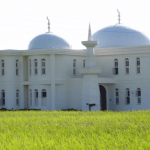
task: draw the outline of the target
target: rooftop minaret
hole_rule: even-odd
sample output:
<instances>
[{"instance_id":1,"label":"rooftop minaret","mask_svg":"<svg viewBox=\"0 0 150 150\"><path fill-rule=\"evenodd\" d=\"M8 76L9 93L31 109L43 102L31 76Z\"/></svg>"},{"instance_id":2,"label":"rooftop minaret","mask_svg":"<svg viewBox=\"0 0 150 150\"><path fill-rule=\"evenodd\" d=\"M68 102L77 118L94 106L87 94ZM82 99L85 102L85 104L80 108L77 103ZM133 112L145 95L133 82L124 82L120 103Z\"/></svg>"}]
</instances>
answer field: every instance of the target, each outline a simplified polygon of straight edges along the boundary
<instances>
[{"instance_id":1,"label":"rooftop minaret","mask_svg":"<svg viewBox=\"0 0 150 150\"><path fill-rule=\"evenodd\" d=\"M97 41L93 41L92 37L90 24L89 23L88 37L88 41L82 41L82 44L87 48L86 61L85 67L87 68L91 67L95 67L96 66L95 62L94 49L93 48L97 45L98 45L99 42Z\"/></svg>"},{"instance_id":2,"label":"rooftop minaret","mask_svg":"<svg viewBox=\"0 0 150 150\"><path fill-rule=\"evenodd\" d=\"M91 110L100 110L100 95L98 83L97 76L98 73L101 73L101 68L98 68L96 67L95 58L94 48L97 44L98 46L98 41L93 41L91 31L90 25L89 24L88 37L88 41L82 41L82 43L86 48L85 68L80 68L79 71L82 74L84 74L83 80L82 95L82 110L88 111L89 110L89 106L91 106Z\"/></svg>"},{"instance_id":3,"label":"rooftop minaret","mask_svg":"<svg viewBox=\"0 0 150 150\"><path fill-rule=\"evenodd\" d=\"M88 41L93 41L91 33L91 29L90 24L89 22L89 26L88 37Z\"/></svg>"}]
</instances>

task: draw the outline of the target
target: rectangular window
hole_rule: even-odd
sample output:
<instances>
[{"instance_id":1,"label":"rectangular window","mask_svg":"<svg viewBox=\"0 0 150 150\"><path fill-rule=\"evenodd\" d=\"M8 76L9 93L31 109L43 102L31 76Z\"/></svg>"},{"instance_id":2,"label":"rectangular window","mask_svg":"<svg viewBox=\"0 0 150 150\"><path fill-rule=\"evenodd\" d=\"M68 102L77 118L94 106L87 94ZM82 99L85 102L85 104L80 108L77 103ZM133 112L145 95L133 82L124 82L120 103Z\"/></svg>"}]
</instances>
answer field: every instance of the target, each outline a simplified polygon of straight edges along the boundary
<instances>
[{"instance_id":1,"label":"rectangular window","mask_svg":"<svg viewBox=\"0 0 150 150\"><path fill-rule=\"evenodd\" d=\"M85 68L85 60L83 60L83 68Z\"/></svg>"},{"instance_id":2,"label":"rectangular window","mask_svg":"<svg viewBox=\"0 0 150 150\"><path fill-rule=\"evenodd\" d=\"M45 67L45 62L42 62L42 66Z\"/></svg>"},{"instance_id":3,"label":"rectangular window","mask_svg":"<svg viewBox=\"0 0 150 150\"><path fill-rule=\"evenodd\" d=\"M1 95L1 104L2 106L5 105L5 92L6 91L2 90Z\"/></svg>"},{"instance_id":4,"label":"rectangular window","mask_svg":"<svg viewBox=\"0 0 150 150\"><path fill-rule=\"evenodd\" d=\"M113 68L113 74L116 75L118 74L118 68Z\"/></svg>"},{"instance_id":5,"label":"rectangular window","mask_svg":"<svg viewBox=\"0 0 150 150\"><path fill-rule=\"evenodd\" d=\"M116 98L116 104L119 104L119 98Z\"/></svg>"},{"instance_id":6,"label":"rectangular window","mask_svg":"<svg viewBox=\"0 0 150 150\"><path fill-rule=\"evenodd\" d=\"M137 60L137 66L140 66L140 60Z\"/></svg>"},{"instance_id":7,"label":"rectangular window","mask_svg":"<svg viewBox=\"0 0 150 150\"><path fill-rule=\"evenodd\" d=\"M138 96L141 96L141 91L138 91Z\"/></svg>"},{"instance_id":8,"label":"rectangular window","mask_svg":"<svg viewBox=\"0 0 150 150\"><path fill-rule=\"evenodd\" d=\"M37 62L35 62L35 67L37 67Z\"/></svg>"},{"instance_id":9,"label":"rectangular window","mask_svg":"<svg viewBox=\"0 0 150 150\"><path fill-rule=\"evenodd\" d=\"M38 74L37 69L36 67L35 70L35 74Z\"/></svg>"},{"instance_id":10,"label":"rectangular window","mask_svg":"<svg viewBox=\"0 0 150 150\"><path fill-rule=\"evenodd\" d=\"M118 67L118 61L115 61L115 67Z\"/></svg>"},{"instance_id":11,"label":"rectangular window","mask_svg":"<svg viewBox=\"0 0 150 150\"><path fill-rule=\"evenodd\" d=\"M138 104L141 104L141 98L139 96L138 100Z\"/></svg>"},{"instance_id":12,"label":"rectangular window","mask_svg":"<svg viewBox=\"0 0 150 150\"><path fill-rule=\"evenodd\" d=\"M139 75L140 71L140 58L138 58L136 59L137 63L137 72Z\"/></svg>"},{"instance_id":13,"label":"rectangular window","mask_svg":"<svg viewBox=\"0 0 150 150\"><path fill-rule=\"evenodd\" d=\"M140 73L140 67L137 67L137 73Z\"/></svg>"},{"instance_id":14,"label":"rectangular window","mask_svg":"<svg viewBox=\"0 0 150 150\"><path fill-rule=\"evenodd\" d=\"M35 94L35 98L38 98L38 92L36 90Z\"/></svg>"},{"instance_id":15,"label":"rectangular window","mask_svg":"<svg viewBox=\"0 0 150 150\"><path fill-rule=\"evenodd\" d=\"M129 68L126 68L126 74L129 74Z\"/></svg>"},{"instance_id":16,"label":"rectangular window","mask_svg":"<svg viewBox=\"0 0 150 150\"><path fill-rule=\"evenodd\" d=\"M16 90L16 105L19 105L19 90Z\"/></svg>"},{"instance_id":17,"label":"rectangular window","mask_svg":"<svg viewBox=\"0 0 150 150\"><path fill-rule=\"evenodd\" d=\"M129 61L126 61L126 66L129 66Z\"/></svg>"},{"instance_id":18,"label":"rectangular window","mask_svg":"<svg viewBox=\"0 0 150 150\"><path fill-rule=\"evenodd\" d=\"M36 58L34 61L34 67L35 71L34 72L36 76L38 73L38 63Z\"/></svg>"},{"instance_id":19,"label":"rectangular window","mask_svg":"<svg viewBox=\"0 0 150 150\"><path fill-rule=\"evenodd\" d=\"M116 95L115 93L116 97L116 104L119 104L119 90L117 88L115 91Z\"/></svg>"},{"instance_id":20,"label":"rectangular window","mask_svg":"<svg viewBox=\"0 0 150 150\"><path fill-rule=\"evenodd\" d=\"M4 75L4 69L2 69L2 75Z\"/></svg>"},{"instance_id":21,"label":"rectangular window","mask_svg":"<svg viewBox=\"0 0 150 150\"><path fill-rule=\"evenodd\" d=\"M127 99L127 104L130 104L130 97L125 98Z\"/></svg>"},{"instance_id":22,"label":"rectangular window","mask_svg":"<svg viewBox=\"0 0 150 150\"><path fill-rule=\"evenodd\" d=\"M19 75L18 70L17 68L16 71L16 75Z\"/></svg>"},{"instance_id":23,"label":"rectangular window","mask_svg":"<svg viewBox=\"0 0 150 150\"><path fill-rule=\"evenodd\" d=\"M42 72L41 70L43 76L44 75L46 74L46 60L44 59L41 60L41 64Z\"/></svg>"},{"instance_id":24,"label":"rectangular window","mask_svg":"<svg viewBox=\"0 0 150 150\"><path fill-rule=\"evenodd\" d=\"M76 75L76 60L74 58L73 63L73 75Z\"/></svg>"},{"instance_id":25,"label":"rectangular window","mask_svg":"<svg viewBox=\"0 0 150 150\"><path fill-rule=\"evenodd\" d=\"M125 60L125 73L128 74L129 74L129 59L127 57Z\"/></svg>"},{"instance_id":26,"label":"rectangular window","mask_svg":"<svg viewBox=\"0 0 150 150\"><path fill-rule=\"evenodd\" d=\"M113 74L116 75L118 75L118 59L115 59L114 62Z\"/></svg>"},{"instance_id":27,"label":"rectangular window","mask_svg":"<svg viewBox=\"0 0 150 150\"><path fill-rule=\"evenodd\" d=\"M38 90L36 88L35 93L35 106L38 106Z\"/></svg>"},{"instance_id":28,"label":"rectangular window","mask_svg":"<svg viewBox=\"0 0 150 150\"><path fill-rule=\"evenodd\" d=\"M19 74L19 62L20 61L16 60L16 76L20 75Z\"/></svg>"},{"instance_id":29,"label":"rectangular window","mask_svg":"<svg viewBox=\"0 0 150 150\"><path fill-rule=\"evenodd\" d=\"M42 68L42 74L45 74L45 68Z\"/></svg>"},{"instance_id":30,"label":"rectangular window","mask_svg":"<svg viewBox=\"0 0 150 150\"><path fill-rule=\"evenodd\" d=\"M43 95L42 96L44 99L46 96L46 92L42 92Z\"/></svg>"},{"instance_id":31,"label":"rectangular window","mask_svg":"<svg viewBox=\"0 0 150 150\"><path fill-rule=\"evenodd\" d=\"M2 62L2 69L1 67L2 71L2 77L5 73L4 68L4 60L0 61Z\"/></svg>"}]
</instances>

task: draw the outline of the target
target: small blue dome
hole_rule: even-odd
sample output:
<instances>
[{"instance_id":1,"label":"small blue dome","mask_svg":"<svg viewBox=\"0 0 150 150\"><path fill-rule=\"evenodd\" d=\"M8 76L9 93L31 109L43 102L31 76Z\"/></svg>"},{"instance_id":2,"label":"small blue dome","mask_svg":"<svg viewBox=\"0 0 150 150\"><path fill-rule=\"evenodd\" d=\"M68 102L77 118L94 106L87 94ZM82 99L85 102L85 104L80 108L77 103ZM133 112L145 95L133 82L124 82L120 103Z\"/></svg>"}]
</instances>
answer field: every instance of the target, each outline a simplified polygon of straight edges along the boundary
<instances>
[{"instance_id":1,"label":"small blue dome","mask_svg":"<svg viewBox=\"0 0 150 150\"><path fill-rule=\"evenodd\" d=\"M93 36L92 36L94 41L99 41L99 44L94 48L99 48L116 47L136 46L145 45L150 45L150 41L144 34L140 32L124 26L120 25L113 25L115 26L110 26L102 29L93 34Z\"/></svg>"},{"instance_id":2,"label":"small blue dome","mask_svg":"<svg viewBox=\"0 0 150 150\"><path fill-rule=\"evenodd\" d=\"M70 45L63 39L62 38L52 34L46 33L44 34L42 34L37 36L30 41L28 48L29 50L36 49L41 49L56 48L70 48Z\"/></svg>"}]
</instances>

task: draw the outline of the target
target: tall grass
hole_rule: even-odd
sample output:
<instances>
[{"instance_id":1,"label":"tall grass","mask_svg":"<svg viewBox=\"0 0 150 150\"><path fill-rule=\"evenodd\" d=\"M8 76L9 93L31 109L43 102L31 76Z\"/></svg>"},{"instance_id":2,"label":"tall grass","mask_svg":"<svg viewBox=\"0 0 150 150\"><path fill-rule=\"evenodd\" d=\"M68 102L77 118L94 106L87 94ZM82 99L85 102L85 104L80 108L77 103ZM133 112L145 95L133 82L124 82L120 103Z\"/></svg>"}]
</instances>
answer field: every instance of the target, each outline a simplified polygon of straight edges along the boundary
<instances>
[{"instance_id":1,"label":"tall grass","mask_svg":"<svg viewBox=\"0 0 150 150\"><path fill-rule=\"evenodd\" d=\"M143 111L121 112L103 111L97 112L80 112L52 111L10 111L0 111L0 150L36 150L86 150L129 150L150 150L150 111Z\"/></svg>"}]
</instances>

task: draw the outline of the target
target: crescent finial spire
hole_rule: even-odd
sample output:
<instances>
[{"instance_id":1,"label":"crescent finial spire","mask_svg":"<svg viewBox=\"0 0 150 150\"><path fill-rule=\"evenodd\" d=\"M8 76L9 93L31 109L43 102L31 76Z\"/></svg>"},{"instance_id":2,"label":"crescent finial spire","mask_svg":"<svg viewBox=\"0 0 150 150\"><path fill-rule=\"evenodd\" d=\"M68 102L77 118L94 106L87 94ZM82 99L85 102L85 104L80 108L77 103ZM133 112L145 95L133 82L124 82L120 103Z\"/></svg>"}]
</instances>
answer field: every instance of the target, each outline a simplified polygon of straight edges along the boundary
<instances>
[{"instance_id":1,"label":"crescent finial spire","mask_svg":"<svg viewBox=\"0 0 150 150\"><path fill-rule=\"evenodd\" d=\"M120 13L117 8L118 16L118 22L120 25L120 19L121 21L120 17Z\"/></svg>"},{"instance_id":2,"label":"crescent finial spire","mask_svg":"<svg viewBox=\"0 0 150 150\"><path fill-rule=\"evenodd\" d=\"M48 32L46 33L50 33L50 20L49 20L47 15L48 25Z\"/></svg>"}]
</instances>

